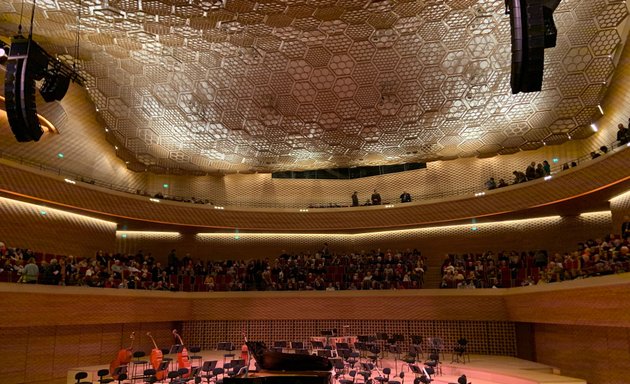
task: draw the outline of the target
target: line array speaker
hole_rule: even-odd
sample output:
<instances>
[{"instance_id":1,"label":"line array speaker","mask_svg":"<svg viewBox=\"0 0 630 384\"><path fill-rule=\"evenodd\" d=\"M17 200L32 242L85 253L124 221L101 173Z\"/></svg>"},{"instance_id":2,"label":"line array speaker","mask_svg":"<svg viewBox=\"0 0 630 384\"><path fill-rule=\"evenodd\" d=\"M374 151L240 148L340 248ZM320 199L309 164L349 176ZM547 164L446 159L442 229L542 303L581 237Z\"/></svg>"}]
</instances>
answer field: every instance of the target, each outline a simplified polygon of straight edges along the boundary
<instances>
[{"instance_id":1,"label":"line array speaker","mask_svg":"<svg viewBox=\"0 0 630 384\"><path fill-rule=\"evenodd\" d=\"M544 67L545 29L545 24L543 10L543 0L511 0L510 15L512 38L512 60L511 83L512 93L541 91Z\"/></svg>"},{"instance_id":2,"label":"line array speaker","mask_svg":"<svg viewBox=\"0 0 630 384\"><path fill-rule=\"evenodd\" d=\"M6 65L7 69L5 79L5 103L8 120L14 135L19 142L38 141L43 134L37 115L35 98L36 94L35 81L42 79L47 69L48 59L44 51L33 41L17 35L12 40L10 52Z\"/></svg>"}]
</instances>

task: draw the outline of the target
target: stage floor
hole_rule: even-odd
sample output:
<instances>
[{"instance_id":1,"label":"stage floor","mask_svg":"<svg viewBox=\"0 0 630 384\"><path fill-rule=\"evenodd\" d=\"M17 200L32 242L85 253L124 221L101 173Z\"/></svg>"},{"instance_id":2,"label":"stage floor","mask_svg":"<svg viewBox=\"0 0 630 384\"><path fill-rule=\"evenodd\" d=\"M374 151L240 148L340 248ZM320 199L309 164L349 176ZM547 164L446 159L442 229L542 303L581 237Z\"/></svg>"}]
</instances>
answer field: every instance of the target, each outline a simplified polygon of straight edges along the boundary
<instances>
[{"instance_id":1,"label":"stage floor","mask_svg":"<svg viewBox=\"0 0 630 384\"><path fill-rule=\"evenodd\" d=\"M587 384L586 380L563 376L553 367L538 363L506 356L470 355L470 362L467 358L465 363L451 363L451 355L447 353L443 358L442 365L442 375L435 374L433 383L440 384L457 383L458 376L465 374L469 382L476 384ZM414 374L400 360L396 360L391 356L386 356L379 361L379 369L389 367L392 372L390 379L402 381L394 376L404 371L404 383L412 384L415 378ZM68 371L67 384L77 383L73 376L80 371L88 372L88 379L97 384L98 378L95 373L100 369L109 367L105 365L73 368ZM231 352L211 350L213 351L201 351L202 361L211 360L217 360L220 368L224 363L224 354ZM137 367L135 374L140 376L142 368ZM240 351L232 351L238 359ZM135 364L131 364L129 369L133 372ZM378 376L378 372L374 370L372 377ZM177 360L176 356L166 355L173 358ZM255 368L252 359L251 368ZM132 383L130 379L123 383ZM143 380L136 380L140 384ZM232 358L228 357L226 363Z\"/></svg>"}]
</instances>

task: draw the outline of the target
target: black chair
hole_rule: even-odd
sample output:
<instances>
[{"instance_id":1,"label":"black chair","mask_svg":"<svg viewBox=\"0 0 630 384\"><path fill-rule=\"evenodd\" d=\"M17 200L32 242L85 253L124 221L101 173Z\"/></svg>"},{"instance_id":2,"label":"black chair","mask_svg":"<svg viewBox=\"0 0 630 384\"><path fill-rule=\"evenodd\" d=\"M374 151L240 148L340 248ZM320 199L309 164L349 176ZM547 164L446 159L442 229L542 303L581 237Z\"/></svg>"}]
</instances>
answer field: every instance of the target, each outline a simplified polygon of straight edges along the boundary
<instances>
[{"instance_id":1,"label":"black chair","mask_svg":"<svg viewBox=\"0 0 630 384\"><path fill-rule=\"evenodd\" d=\"M202 364L203 357L201 355L197 355L201 352L201 347L199 346L190 346L188 350L189 350L190 356L189 354L189 359L193 367L199 366L203 365ZM193 364L196 361L198 361L198 365Z\"/></svg>"},{"instance_id":2,"label":"black chair","mask_svg":"<svg viewBox=\"0 0 630 384\"><path fill-rule=\"evenodd\" d=\"M175 384L179 382L179 380L176 380L180 377L180 373L176 370L174 371L172 371L168 372L167 377L168 380L169 378L169 382Z\"/></svg>"},{"instance_id":3,"label":"black chair","mask_svg":"<svg viewBox=\"0 0 630 384\"><path fill-rule=\"evenodd\" d=\"M225 370L222 368L215 368L212 373L214 379L216 383L222 383L223 380L222 380L225 374ZM222 376L221 380L219 380L219 375L221 375Z\"/></svg>"},{"instance_id":4,"label":"black chair","mask_svg":"<svg viewBox=\"0 0 630 384\"><path fill-rule=\"evenodd\" d=\"M340 384L354 384L356 377L357 371L353 370L352 370L347 374L352 378L350 379L339 379L338 382Z\"/></svg>"},{"instance_id":5,"label":"black chair","mask_svg":"<svg viewBox=\"0 0 630 384\"><path fill-rule=\"evenodd\" d=\"M214 369L216 368L217 362L216 360L212 360L210 361L205 361L202 366L201 369L201 373L202 371L201 377L207 381L209 383L211 378L212 379L216 377L213 373Z\"/></svg>"},{"instance_id":6,"label":"black chair","mask_svg":"<svg viewBox=\"0 0 630 384\"><path fill-rule=\"evenodd\" d=\"M470 384L472 383L468 383L466 375L461 375L458 379L457 383L448 383L451 384Z\"/></svg>"},{"instance_id":7,"label":"black chair","mask_svg":"<svg viewBox=\"0 0 630 384\"><path fill-rule=\"evenodd\" d=\"M441 362L439 358L439 354L435 353L433 353L429 355L429 359L425 361L424 366L425 364L425 369L431 368L433 370L440 375L442 375Z\"/></svg>"},{"instance_id":8,"label":"black chair","mask_svg":"<svg viewBox=\"0 0 630 384\"><path fill-rule=\"evenodd\" d=\"M142 373L147 367L149 362L146 360L142 360L140 359L146 356L146 355L144 351L136 351L134 352L133 353L133 358L136 360L132 360L133 365L134 363L134 367L131 371L132 374L135 374L136 368L138 366L142 366Z\"/></svg>"},{"instance_id":9,"label":"black chair","mask_svg":"<svg viewBox=\"0 0 630 384\"><path fill-rule=\"evenodd\" d=\"M467 356L470 363L470 355L468 354L467 347L468 342L467 339L462 337L457 341L457 345L453 349L452 358L451 363L455 362L459 363L461 362L465 364L466 362L466 358Z\"/></svg>"},{"instance_id":10,"label":"black chair","mask_svg":"<svg viewBox=\"0 0 630 384\"><path fill-rule=\"evenodd\" d=\"M401 367L401 371L405 364L408 368L408 370L411 370L410 366L414 365L417 361L417 355L416 353L411 351L411 347L410 345L410 350L402 359L403 363Z\"/></svg>"},{"instance_id":11,"label":"black chair","mask_svg":"<svg viewBox=\"0 0 630 384\"><path fill-rule=\"evenodd\" d=\"M142 379L145 384L152 384L158 381L157 377L156 376L157 371L155 369L152 368L148 369L144 369Z\"/></svg>"},{"instance_id":12,"label":"black chair","mask_svg":"<svg viewBox=\"0 0 630 384\"><path fill-rule=\"evenodd\" d=\"M394 377L399 378L400 378L400 382L399 380L391 380L387 383L392 384L404 384L404 377L405 375L403 371L402 371L396 376Z\"/></svg>"},{"instance_id":13,"label":"black chair","mask_svg":"<svg viewBox=\"0 0 630 384\"><path fill-rule=\"evenodd\" d=\"M118 384L122 384L123 381L127 380L128 377L127 373L122 373L118 375Z\"/></svg>"},{"instance_id":14,"label":"black chair","mask_svg":"<svg viewBox=\"0 0 630 384\"><path fill-rule=\"evenodd\" d=\"M92 384L91 381L82 381L82 380L87 378L88 377L88 373L83 371L76 373L74 379L75 377L76 383L74 384Z\"/></svg>"},{"instance_id":15,"label":"black chair","mask_svg":"<svg viewBox=\"0 0 630 384\"><path fill-rule=\"evenodd\" d=\"M391 369L388 367L382 369L382 376L375 377L374 380L375 381L381 384L390 382L389 381L389 378L391 373Z\"/></svg>"},{"instance_id":16,"label":"black chair","mask_svg":"<svg viewBox=\"0 0 630 384\"><path fill-rule=\"evenodd\" d=\"M99 378L98 384L107 384L112 382L115 381L113 378L106 378L104 377L109 375L109 369L101 369L97 371L97 375Z\"/></svg>"},{"instance_id":17,"label":"black chair","mask_svg":"<svg viewBox=\"0 0 630 384\"><path fill-rule=\"evenodd\" d=\"M331 362L335 373L334 377L337 378L341 376L345 371L346 366L345 365L343 358L339 357L331 359L329 359Z\"/></svg>"},{"instance_id":18,"label":"black chair","mask_svg":"<svg viewBox=\"0 0 630 384\"><path fill-rule=\"evenodd\" d=\"M444 359L444 343L443 339L439 338L433 338L431 341L430 349L430 353L433 354L440 354L442 355L442 359Z\"/></svg>"}]
</instances>

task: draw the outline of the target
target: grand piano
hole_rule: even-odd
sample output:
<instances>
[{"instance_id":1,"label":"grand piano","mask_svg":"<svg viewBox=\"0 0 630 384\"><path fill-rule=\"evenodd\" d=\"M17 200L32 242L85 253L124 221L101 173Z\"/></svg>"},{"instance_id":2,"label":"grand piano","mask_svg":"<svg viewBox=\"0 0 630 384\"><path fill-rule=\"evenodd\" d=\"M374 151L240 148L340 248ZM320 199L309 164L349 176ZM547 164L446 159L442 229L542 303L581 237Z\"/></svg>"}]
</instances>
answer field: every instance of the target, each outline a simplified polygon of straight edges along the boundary
<instances>
[{"instance_id":1,"label":"grand piano","mask_svg":"<svg viewBox=\"0 0 630 384\"><path fill-rule=\"evenodd\" d=\"M292 354L272 351L268 350L263 342L246 342L250 355L255 359L259 369L255 371L251 371L231 377L225 377L223 381L226 384L332 384L332 364L327 358L311 355Z\"/></svg>"}]
</instances>

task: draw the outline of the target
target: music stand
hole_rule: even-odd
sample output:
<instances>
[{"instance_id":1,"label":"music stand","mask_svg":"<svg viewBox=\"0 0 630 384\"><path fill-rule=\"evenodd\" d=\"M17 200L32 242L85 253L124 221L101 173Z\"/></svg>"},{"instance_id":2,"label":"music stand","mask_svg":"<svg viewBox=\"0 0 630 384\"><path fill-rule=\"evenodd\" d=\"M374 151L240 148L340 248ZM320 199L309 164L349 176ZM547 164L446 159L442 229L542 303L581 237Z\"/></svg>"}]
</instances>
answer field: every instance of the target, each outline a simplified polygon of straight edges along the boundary
<instances>
[{"instance_id":1,"label":"music stand","mask_svg":"<svg viewBox=\"0 0 630 384\"><path fill-rule=\"evenodd\" d=\"M316 350L319 349L324 349L324 345L323 342L319 341L311 341L311 345L312 349Z\"/></svg>"},{"instance_id":2,"label":"music stand","mask_svg":"<svg viewBox=\"0 0 630 384\"><path fill-rule=\"evenodd\" d=\"M318 351L317 349L317 354L319 357L332 358L332 350L326 349L319 349Z\"/></svg>"},{"instance_id":3,"label":"music stand","mask_svg":"<svg viewBox=\"0 0 630 384\"><path fill-rule=\"evenodd\" d=\"M184 346L179 344L175 344L170 347L169 354L174 354L181 353L184 347Z\"/></svg>"},{"instance_id":4,"label":"music stand","mask_svg":"<svg viewBox=\"0 0 630 384\"><path fill-rule=\"evenodd\" d=\"M321 330L320 332L321 336L325 336L326 338L326 345L330 345L330 337L334 336L336 330Z\"/></svg>"},{"instance_id":5,"label":"music stand","mask_svg":"<svg viewBox=\"0 0 630 384\"><path fill-rule=\"evenodd\" d=\"M170 361L162 361L158 367L158 369L156 370L156 374L157 372L168 371L169 366L170 362Z\"/></svg>"},{"instance_id":6,"label":"music stand","mask_svg":"<svg viewBox=\"0 0 630 384\"><path fill-rule=\"evenodd\" d=\"M397 368L397 360L399 359L400 355L400 348L396 345L389 345L388 348L389 353L390 353L394 354L395 360L395 372L398 373Z\"/></svg>"}]
</instances>

